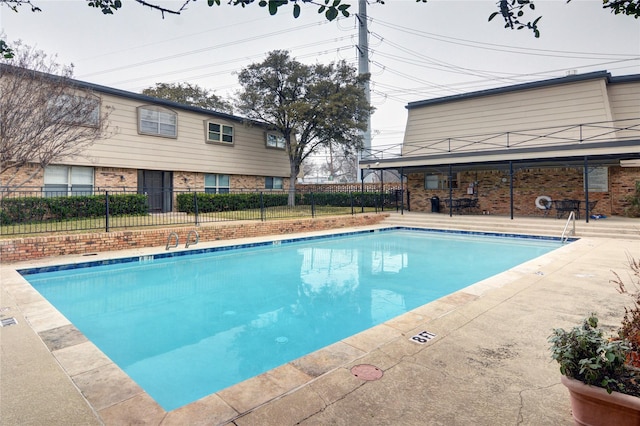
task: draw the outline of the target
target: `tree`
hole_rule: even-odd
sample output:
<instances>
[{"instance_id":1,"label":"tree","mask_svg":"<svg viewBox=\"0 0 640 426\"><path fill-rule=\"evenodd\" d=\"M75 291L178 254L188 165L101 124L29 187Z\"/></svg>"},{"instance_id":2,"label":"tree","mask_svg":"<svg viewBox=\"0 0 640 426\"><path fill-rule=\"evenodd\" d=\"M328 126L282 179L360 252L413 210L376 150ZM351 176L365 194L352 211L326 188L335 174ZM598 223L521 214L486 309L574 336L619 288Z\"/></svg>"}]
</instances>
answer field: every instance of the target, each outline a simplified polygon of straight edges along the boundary
<instances>
[{"instance_id":1,"label":"tree","mask_svg":"<svg viewBox=\"0 0 640 426\"><path fill-rule=\"evenodd\" d=\"M233 110L231 103L225 101L210 91L199 86L190 84L191 83L156 83L154 87L150 87L142 90L142 94L172 101L179 103L217 111L232 114Z\"/></svg>"},{"instance_id":2,"label":"tree","mask_svg":"<svg viewBox=\"0 0 640 426\"><path fill-rule=\"evenodd\" d=\"M259 7L266 7L271 15L275 15L281 7L292 5L293 16L297 18L301 12L301 4L306 4L318 6L318 13L324 14L326 19L333 20L340 16L349 17L351 3L340 0L258 0ZM537 23L540 17L528 22L522 21L526 9L535 10L534 0L498 0L497 4L498 10L490 16L489 21L499 14L505 19L505 28L518 29L527 28L533 30L536 37L540 36L537 30ZM603 0L603 9L609 9L612 13L633 16L637 19L640 15L640 0ZM87 0L88 5L99 9L105 14L111 14L123 6L122 0ZM158 10L162 13L179 14L185 10L189 4L197 0L185 0L181 6L173 9L162 6L158 3L144 0L134 0L138 3ZM255 0L228 0L229 5L245 7L255 2ZM221 0L206 0L209 6L220 5ZM22 0L3 0L21 3L32 3ZM385 5L385 0L373 0L377 3ZM427 3L428 0L416 0L417 3Z\"/></svg>"},{"instance_id":3,"label":"tree","mask_svg":"<svg viewBox=\"0 0 640 426\"><path fill-rule=\"evenodd\" d=\"M358 152L354 150L347 150L334 146L334 144L330 144L326 152L325 162L319 165L320 170L326 174L332 181L345 183L348 182L356 182L358 179L357 156Z\"/></svg>"},{"instance_id":4,"label":"tree","mask_svg":"<svg viewBox=\"0 0 640 426\"><path fill-rule=\"evenodd\" d=\"M258 0L258 6L267 8L270 15L275 15L283 6L291 6L294 18L300 17L302 4L318 6L317 12L324 15L327 20L332 21L341 15L345 17L350 16L351 3L340 0ZM531 29L537 38L540 34L538 26L541 16L536 17L532 20L525 22L526 9L535 10L534 0L497 0L497 6L498 10L489 16L489 22L498 15L501 15L505 22L505 28L512 29ZM640 15L640 0L602 0L604 9L609 9L612 13L632 16L637 19ZM184 0L179 7L172 8L157 0L133 0L138 4L158 10L164 19L165 14L180 14L187 10L188 6L197 0ZM124 6L124 2L120 0L86 0L87 6L99 9L104 15L111 15ZM34 13L42 10L30 0L0 0L0 5L5 5L17 13L19 6L28 5ZM245 7L252 4L256 0L226 0L229 5ZM0 39L0 55L11 56L11 48ZM221 6L221 0L207 0L208 6ZM371 0L384 5L386 0ZM427 3L428 0L416 0L417 3Z\"/></svg>"},{"instance_id":5,"label":"tree","mask_svg":"<svg viewBox=\"0 0 640 426\"><path fill-rule=\"evenodd\" d=\"M247 118L267 123L271 130L281 133L285 141L285 148L290 164L289 204L294 206L295 196L295 184L302 162L315 151L332 145L347 151L359 151L362 146L361 132L366 129L368 116L373 111L366 98L363 86L370 76L358 75L356 69L348 65L343 61L326 65L319 64L305 65L289 57L288 51L271 51L263 62L249 65L239 73L239 82L242 88L238 95L237 108Z\"/></svg>"},{"instance_id":6,"label":"tree","mask_svg":"<svg viewBox=\"0 0 640 426\"><path fill-rule=\"evenodd\" d=\"M17 42L13 45L14 54L12 58L0 58L0 152L0 175L3 179L2 186L16 188L25 184L49 164L72 159L97 140L108 134L108 120L110 109L101 106L101 100L89 90L78 86L72 78L73 67L60 65L41 51ZM28 164L35 164L40 167L26 177L16 172Z\"/></svg>"}]
</instances>

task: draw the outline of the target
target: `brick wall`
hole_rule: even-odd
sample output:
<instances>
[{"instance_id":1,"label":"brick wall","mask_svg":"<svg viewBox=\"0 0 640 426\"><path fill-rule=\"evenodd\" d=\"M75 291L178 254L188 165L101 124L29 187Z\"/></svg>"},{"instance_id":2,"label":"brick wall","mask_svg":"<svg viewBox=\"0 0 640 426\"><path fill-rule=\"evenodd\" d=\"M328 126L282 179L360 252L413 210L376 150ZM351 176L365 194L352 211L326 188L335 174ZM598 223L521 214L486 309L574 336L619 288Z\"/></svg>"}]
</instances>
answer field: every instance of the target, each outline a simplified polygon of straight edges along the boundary
<instances>
[{"instance_id":1,"label":"brick wall","mask_svg":"<svg viewBox=\"0 0 640 426\"><path fill-rule=\"evenodd\" d=\"M94 187L99 188L106 188L110 190L119 190L136 191L138 183L138 169L100 167L94 167ZM16 170L0 175L0 186L21 184L31 177L22 190L29 190L33 187L39 189L44 186L44 172L36 165L28 165ZM204 173L181 171L173 171L173 188L177 191L204 191ZM265 189L265 177L248 175L230 175L230 186L232 190L254 190ZM283 188L288 188L289 178L283 177Z\"/></svg>"},{"instance_id":2,"label":"brick wall","mask_svg":"<svg viewBox=\"0 0 640 426\"><path fill-rule=\"evenodd\" d=\"M381 222L388 215L382 214L360 214L352 216L343 216L262 222L252 222L229 224L216 224L209 226L120 231L116 232L32 237L9 240L0 240L0 262L11 262L40 259L45 257L75 254L80 254L148 247L162 247L166 245L169 233L177 232L182 246L190 230L198 230L200 242L232 239L270 235L283 235L295 233L371 225Z\"/></svg>"},{"instance_id":3,"label":"brick wall","mask_svg":"<svg viewBox=\"0 0 640 426\"><path fill-rule=\"evenodd\" d=\"M94 168L94 184L96 188L107 188L110 190L118 190L118 189L131 191L137 189L137 172L135 169L113 168Z\"/></svg>"},{"instance_id":4,"label":"brick wall","mask_svg":"<svg viewBox=\"0 0 640 426\"><path fill-rule=\"evenodd\" d=\"M555 200L564 199L585 200L583 172L582 168L529 168L514 170L514 214L521 216L542 216L544 212L534 206L537 196L546 195ZM478 197L480 211L491 214L508 215L510 211L510 187L508 170L494 170L490 171L471 171L458 173L458 188L453 190L452 198ZM589 201L597 201L594 213L609 215L622 215L628 203L624 199L635 191L635 181L640 180L640 168L609 167L609 192L589 192ZM441 212L445 212L444 199L449 197L449 190L425 190L424 185L424 173L415 173L408 176L407 188L410 192L410 206L412 211L431 212L431 197L438 196L441 200ZM466 193L472 184L473 196Z\"/></svg>"},{"instance_id":5,"label":"brick wall","mask_svg":"<svg viewBox=\"0 0 640 426\"><path fill-rule=\"evenodd\" d=\"M611 168L609 174L609 178L611 190L611 199L610 201L612 214L621 215L624 213L625 208L629 207L628 197L635 194L636 182L640 181L640 167L628 168L616 167L618 168Z\"/></svg>"},{"instance_id":6,"label":"brick wall","mask_svg":"<svg viewBox=\"0 0 640 426\"><path fill-rule=\"evenodd\" d=\"M30 164L25 166L21 167L16 170L12 169L4 173L0 174L0 186L5 186L9 185L12 186L21 185L28 187L24 190L33 190L29 187L37 187L38 189L43 186L44 172L38 165Z\"/></svg>"},{"instance_id":7,"label":"brick wall","mask_svg":"<svg viewBox=\"0 0 640 426\"><path fill-rule=\"evenodd\" d=\"M204 173L188 172L176 171L173 175L173 180L174 190L179 191L184 191L188 190L193 191L204 191ZM240 175L230 175L230 187L231 191L238 190L249 190L253 191L263 189L265 189L265 177L260 176ZM283 178L283 182L284 188L288 188L289 178Z\"/></svg>"}]
</instances>

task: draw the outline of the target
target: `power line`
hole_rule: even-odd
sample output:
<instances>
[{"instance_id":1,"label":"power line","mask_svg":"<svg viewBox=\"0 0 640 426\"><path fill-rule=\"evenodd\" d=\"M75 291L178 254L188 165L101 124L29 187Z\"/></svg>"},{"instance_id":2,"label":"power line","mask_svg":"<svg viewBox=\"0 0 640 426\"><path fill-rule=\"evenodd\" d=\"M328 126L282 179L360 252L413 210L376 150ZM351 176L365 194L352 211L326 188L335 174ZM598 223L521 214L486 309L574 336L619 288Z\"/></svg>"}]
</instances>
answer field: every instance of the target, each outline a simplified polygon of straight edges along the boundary
<instances>
[{"instance_id":1,"label":"power line","mask_svg":"<svg viewBox=\"0 0 640 426\"><path fill-rule=\"evenodd\" d=\"M316 23L306 24L291 28L276 31L262 35L258 35L221 44L215 45L162 57L155 58L131 64L123 65L104 70L82 75L82 78L84 78L132 68L166 61L205 52L221 48L233 46L257 40L261 40L267 38L305 29L324 24L324 22Z\"/></svg>"},{"instance_id":2,"label":"power line","mask_svg":"<svg viewBox=\"0 0 640 426\"><path fill-rule=\"evenodd\" d=\"M583 52L554 50L547 49L525 48L491 43L479 42L472 40L458 38L439 35L409 28L377 19L370 18L372 22L400 31L425 38L443 42L477 48L502 52L515 53L538 56L547 56L567 58L575 58L566 55L581 55L576 58L582 58L587 55L598 57L590 59L602 59L602 57L623 57L640 58L640 55L634 54L627 54Z\"/></svg>"}]
</instances>

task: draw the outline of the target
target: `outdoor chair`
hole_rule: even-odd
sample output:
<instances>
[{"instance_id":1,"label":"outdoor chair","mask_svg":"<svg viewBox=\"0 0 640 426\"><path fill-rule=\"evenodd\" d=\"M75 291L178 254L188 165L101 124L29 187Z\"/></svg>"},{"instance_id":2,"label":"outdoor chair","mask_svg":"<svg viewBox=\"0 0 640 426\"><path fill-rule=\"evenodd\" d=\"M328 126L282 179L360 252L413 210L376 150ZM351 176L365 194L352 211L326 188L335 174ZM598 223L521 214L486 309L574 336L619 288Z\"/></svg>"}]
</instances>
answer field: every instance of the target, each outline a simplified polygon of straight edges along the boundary
<instances>
[{"instance_id":1,"label":"outdoor chair","mask_svg":"<svg viewBox=\"0 0 640 426\"><path fill-rule=\"evenodd\" d=\"M553 205L556 210L556 218L558 219L563 217L565 213L569 214L571 211L575 212L576 219L579 219L579 215L580 209L579 211L580 201L578 200L570 200L564 199L566 200L552 200Z\"/></svg>"},{"instance_id":2,"label":"outdoor chair","mask_svg":"<svg viewBox=\"0 0 640 426\"><path fill-rule=\"evenodd\" d=\"M468 212L469 212L471 204L471 199L466 198L463 198L459 199L459 205L460 211L461 213Z\"/></svg>"},{"instance_id":3,"label":"outdoor chair","mask_svg":"<svg viewBox=\"0 0 640 426\"><path fill-rule=\"evenodd\" d=\"M477 212L479 212L479 200L476 198L472 198L474 199L470 199L469 210L470 213Z\"/></svg>"},{"instance_id":4,"label":"outdoor chair","mask_svg":"<svg viewBox=\"0 0 640 426\"><path fill-rule=\"evenodd\" d=\"M459 199L449 199L447 198L443 201L445 201L445 205L447 209L452 211L456 213L460 213L461 209L461 200Z\"/></svg>"}]
</instances>

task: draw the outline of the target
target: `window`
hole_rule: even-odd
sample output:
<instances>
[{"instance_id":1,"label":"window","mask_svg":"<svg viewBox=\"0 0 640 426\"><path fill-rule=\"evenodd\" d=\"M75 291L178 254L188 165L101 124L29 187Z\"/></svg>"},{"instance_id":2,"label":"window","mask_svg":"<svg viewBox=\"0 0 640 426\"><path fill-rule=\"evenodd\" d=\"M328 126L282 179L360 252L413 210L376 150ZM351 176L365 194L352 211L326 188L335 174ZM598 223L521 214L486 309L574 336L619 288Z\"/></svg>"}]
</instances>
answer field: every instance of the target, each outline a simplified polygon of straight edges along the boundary
<instances>
[{"instance_id":1,"label":"window","mask_svg":"<svg viewBox=\"0 0 640 426\"><path fill-rule=\"evenodd\" d=\"M205 193L211 193L216 194L225 193L229 193L230 187L230 180L229 175L207 174L205 176Z\"/></svg>"},{"instance_id":2,"label":"window","mask_svg":"<svg viewBox=\"0 0 640 426\"><path fill-rule=\"evenodd\" d=\"M283 189L283 178L279 177L266 177L265 180L265 188L268 189Z\"/></svg>"},{"instance_id":3,"label":"window","mask_svg":"<svg viewBox=\"0 0 640 426\"><path fill-rule=\"evenodd\" d=\"M425 174L425 189L431 189L435 190L439 189L441 190L445 189L449 189L449 180L448 175L440 174ZM452 184L451 188L458 188L457 178L457 174L454 173L452 176Z\"/></svg>"},{"instance_id":4,"label":"window","mask_svg":"<svg viewBox=\"0 0 640 426\"><path fill-rule=\"evenodd\" d=\"M233 127L231 126L223 125L211 122L207 122L207 142L218 142L230 144L233 144Z\"/></svg>"},{"instance_id":5,"label":"window","mask_svg":"<svg viewBox=\"0 0 640 426\"><path fill-rule=\"evenodd\" d=\"M97 98L86 96L81 96L62 94L49 101L48 107L51 119L55 121L60 121L68 124L90 126L98 126L100 118L100 102Z\"/></svg>"},{"instance_id":6,"label":"window","mask_svg":"<svg viewBox=\"0 0 640 426\"><path fill-rule=\"evenodd\" d=\"M150 106L138 107L139 129L139 133L144 134L152 135L175 138L177 137L177 113L157 107Z\"/></svg>"},{"instance_id":7,"label":"window","mask_svg":"<svg viewBox=\"0 0 640 426\"><path fill-rule=\"evenodd\" d=\"M285 149L286 145L286 142L283 136L271 133L267 133L266 136L266 146L272 148Z\"/></svg>"},{"instance_id":8,"label":"window","mask_svg":"<svg viewBox=\"0 0 640 426\"><path fill-rule=\"evenodd\" d=\"M90 195L93 193L94 171L92 167L66 166L46 166L44 173L44 184L45 196L50 197L55 196L78 195Z\"/></svg>"}]
</instances>

